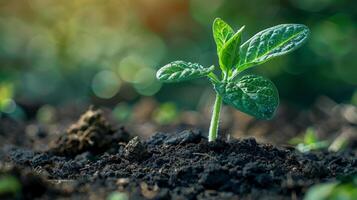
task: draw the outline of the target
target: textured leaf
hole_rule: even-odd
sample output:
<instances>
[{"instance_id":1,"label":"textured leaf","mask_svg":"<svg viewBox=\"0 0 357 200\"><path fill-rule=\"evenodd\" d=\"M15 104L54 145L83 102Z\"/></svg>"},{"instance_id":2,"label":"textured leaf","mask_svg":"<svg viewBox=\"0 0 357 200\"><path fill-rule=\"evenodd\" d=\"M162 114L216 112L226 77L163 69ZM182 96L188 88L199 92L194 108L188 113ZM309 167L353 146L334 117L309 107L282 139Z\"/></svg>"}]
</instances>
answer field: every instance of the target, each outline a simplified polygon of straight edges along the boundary
<instances>
[{"instance_id":1,"label":"textured leaf","mask_svg":"<svg viewBox=\"0 0 357 200\"><path fill-rule=\"evenodd\" d=\"M158 80L159 80L163 82L177 82L189 80L202 77L207 75L214 70L214 66L212 66L208 68L206 68L196 63L192 63L183 61L175 61L166 65L160 69L158 71L156 75Z\"/></svg>"},{"instance_id":2,"label":"textured leaf","mask_svg":"<svg viewBox=\"0 0 357 200\"><path fill-rule=\"evenodd\" d=\"M258 33L241 45L240 54L240 60L238 65L237 70L242 71L254 65L261 64L267 61L272 58L288 53L300 47L309 36L310 31L305 25L297 24L282 24L264 30Z\"/></svg>"},{"instance_id":3,"label":"textured leaf","mask_svg":"<svg viewBox=\"0 0 357 200\"><path fill-rule=\"evenodd\" d=\"M278 106L279 102L279 98L277 90L273 83L271 81L259 76L253 75L248 75L243 77L237 81L230 81L216 84L215 87L216 91L222 96L223 100L226 104L231 105L237 109L243 112L253 116L259 119L270 119L274 114Z\"/></svg>"},{"instance_id":4,"label":"textured leaf","mask_svg":"<svg viewBox=\"0 0 357 200\"><path fill-rule=\"evenodd\" d=\"M244 26L236 32L224 45L219 55L220 63L220 65L224 67L226 70L227 68L229 69L233 68L236 64L238 64L240 58L239 57L240 50L241 36Z\"/></svg>"},{"instance_id":5,"label":"textured leaf","mask_svg":"<svg viewBox=\"0 0 357 200\"><path fill-rule=\"evenodd\" d=\"M232 28L225 22L221 19L220 18L216 18L213 23L213 36L217 46L217 53L219 54L221 50L224 45L234 34L234 32Z\"/></svg>"}]
</instances>

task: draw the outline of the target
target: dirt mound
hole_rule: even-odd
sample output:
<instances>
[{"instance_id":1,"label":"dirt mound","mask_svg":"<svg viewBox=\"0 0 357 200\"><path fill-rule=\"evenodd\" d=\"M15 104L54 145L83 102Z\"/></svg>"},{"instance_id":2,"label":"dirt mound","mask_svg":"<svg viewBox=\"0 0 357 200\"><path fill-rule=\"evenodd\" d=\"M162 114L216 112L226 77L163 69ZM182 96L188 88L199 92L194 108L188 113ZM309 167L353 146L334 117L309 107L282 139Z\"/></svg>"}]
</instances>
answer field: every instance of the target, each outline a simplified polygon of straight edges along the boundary
<instances>
[{"instance_id":1,"label":"dirt mound","mask_svg":"<svg viewBox=\"0 0 357 200\"><path fill-rule=\"evenodd\" d=\"M75 123L67 130L65 134L56 141L51 147L50 152L59 155L70 155L74 156L80 153L87 151L99 152L104 151L110 147L111 147L119 142L128 142L129 138L129 134L122 128L118 131L113 130L113 129L105 119L103 116L102 111L91 106L88 111L83 114L76 123Z\"/></svg>"}]
</instances>

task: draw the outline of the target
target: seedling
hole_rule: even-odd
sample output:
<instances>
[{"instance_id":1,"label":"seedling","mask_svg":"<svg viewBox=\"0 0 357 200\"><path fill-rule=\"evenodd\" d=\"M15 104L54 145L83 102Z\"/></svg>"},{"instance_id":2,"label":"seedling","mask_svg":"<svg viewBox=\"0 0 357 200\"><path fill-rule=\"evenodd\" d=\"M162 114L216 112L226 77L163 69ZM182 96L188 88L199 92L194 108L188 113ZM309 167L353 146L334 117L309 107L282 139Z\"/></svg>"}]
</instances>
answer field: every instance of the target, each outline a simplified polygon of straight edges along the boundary
<instances>
[{"instance_id":1,"label":"seedling","mask_svg":"<svg viewBox=\"0 0 357 200\"><path fill-rule=\"evenodd\" d=\"M317 136L316 130L312 127L308 127L303 135L303 138L297 138L299 137L294 138L289 141L290 144L296 145L296 149L303 153L312 151L313 150L323 149L327 148L329 144L328 141L324 140L319 140Z\"/></svg>"},{"instance_id":2,"label":"seedling","mask_svg":"<svg viewBox=\"0 0 357 200\"><path fill-rule=\"evenodd\" d=\"M164 66L157 71L157 77L160 81L169 83L178 82L204 77L208 77L213 84L216 94L216 98L213 109L209 132L209 141L214 141L217 137L220 112L223 101L241 111L260 119L271 119L273 116L279 104L279 98L277 90L273 83L269 80L257 75L253 75L237 76L243 71L257 65L262 64L271 59L288 53L298 48L305 42L309 35L309 30L305 25L297 24L282 24L264 30L258 33L241 45L241 36L245 26L243 26L236 32L226 23L222 19L218 18L213 21L213 36L216 43L219 62L220 76L214 74L215 66L205 67L199 64L182 61L174 61Z\"/></svg>"},{"instance_id":3,"label":"seedling","mask_svg":"<svg viewBox=\"0 0 357 200\"><path fill-rule=\"evenodd\" d=\"M357 196L357 178L356 176L354 177L343 177L342 180L317 184L310 187L306 194L303 200L355 200Z\"/></svg>"}]
</instances>

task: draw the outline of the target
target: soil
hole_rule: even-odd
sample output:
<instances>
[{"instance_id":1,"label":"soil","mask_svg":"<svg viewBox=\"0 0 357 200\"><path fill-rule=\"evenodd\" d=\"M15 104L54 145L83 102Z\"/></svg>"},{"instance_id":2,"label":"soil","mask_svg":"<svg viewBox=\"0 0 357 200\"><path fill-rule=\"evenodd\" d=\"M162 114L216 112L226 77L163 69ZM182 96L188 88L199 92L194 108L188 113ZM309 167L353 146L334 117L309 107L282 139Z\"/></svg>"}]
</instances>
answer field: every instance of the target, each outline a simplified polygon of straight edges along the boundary
<instances>
[{"instance_id":1,"label":"soil","mask_svg":"<svg viewBox=\"0 0 357 200\"><path fill-rule=\"evenodd\" d=\"M1 130L1 134L20 141L14 141L13 145L4 145L0 151L0 178L6 175L15 177L21 184L21 188L16 197L20 199L105 199L115 191L131 199L159 199L163 200L174 199L190 200L215 199L302 199L308 188L313 184L336 179L342 177L357 175L357 158L354 152L350 149L335 153L328 152L323 150L306 153L301 153L288 146L275 146L271 144L258 143L254 138L238 139L219 139L215 142L209 143L203 133L197 130L187 130L177 133L157 133L148 139L144 140L129 134L123 127L117 129L112 127L103 116L101 111L92 107L74 124L55 140L51 142L41 152L24 140L10 136L5 129ZM14 199L14 194L1 194L0 199ZM38 137L46 137L39 133Z\"/></svg>"}]
</instances>

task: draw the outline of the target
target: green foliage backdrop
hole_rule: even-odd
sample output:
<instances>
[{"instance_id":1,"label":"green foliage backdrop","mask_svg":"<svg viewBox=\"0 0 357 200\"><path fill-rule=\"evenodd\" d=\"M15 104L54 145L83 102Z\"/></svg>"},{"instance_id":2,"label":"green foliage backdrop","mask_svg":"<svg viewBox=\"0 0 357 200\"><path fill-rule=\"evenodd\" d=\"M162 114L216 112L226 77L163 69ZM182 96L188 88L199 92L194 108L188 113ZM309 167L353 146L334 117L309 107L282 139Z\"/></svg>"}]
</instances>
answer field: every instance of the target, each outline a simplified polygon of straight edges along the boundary
<instances>
[{"instance_id":1,"label":"green foliage backdrop","mask_svg":"<svg viewBox=\"0 0 357 200\"><path fill-rule=\"evenodd\" d=\"M272 79L278 87L282 100L305 105L311 103L319 95L327 95L338 101L349 101L357 85L357 61L355 57L357 50L357 6L354 1L342 0L269 0L265 1L255 0L246 1L240 0L139 0L135 1L125 0L71 0L57 1L35 0L0 1L0 109L10 112L16 101L26 101L44 103L59 103L71 101L87 102L97 100L114 104L120 101L134 101L141 96L154 96L161 100L175 100L186 105L196 105L201 90L207 85L199 80L176 85L163 85L155 79L155 70L169 61L179 59L201 63L206 66L217 62L215 45L211 34L213 18L220 17L237 29L243 25L247 26L242 37L244 41L260 30L282 23L295 23L306 24L311 30L312 36L306 45L293 54L266 63L264 67L250 69ZM192 88L184 93L176 92L188 86Z\"/></svg>"}]
</instances>

